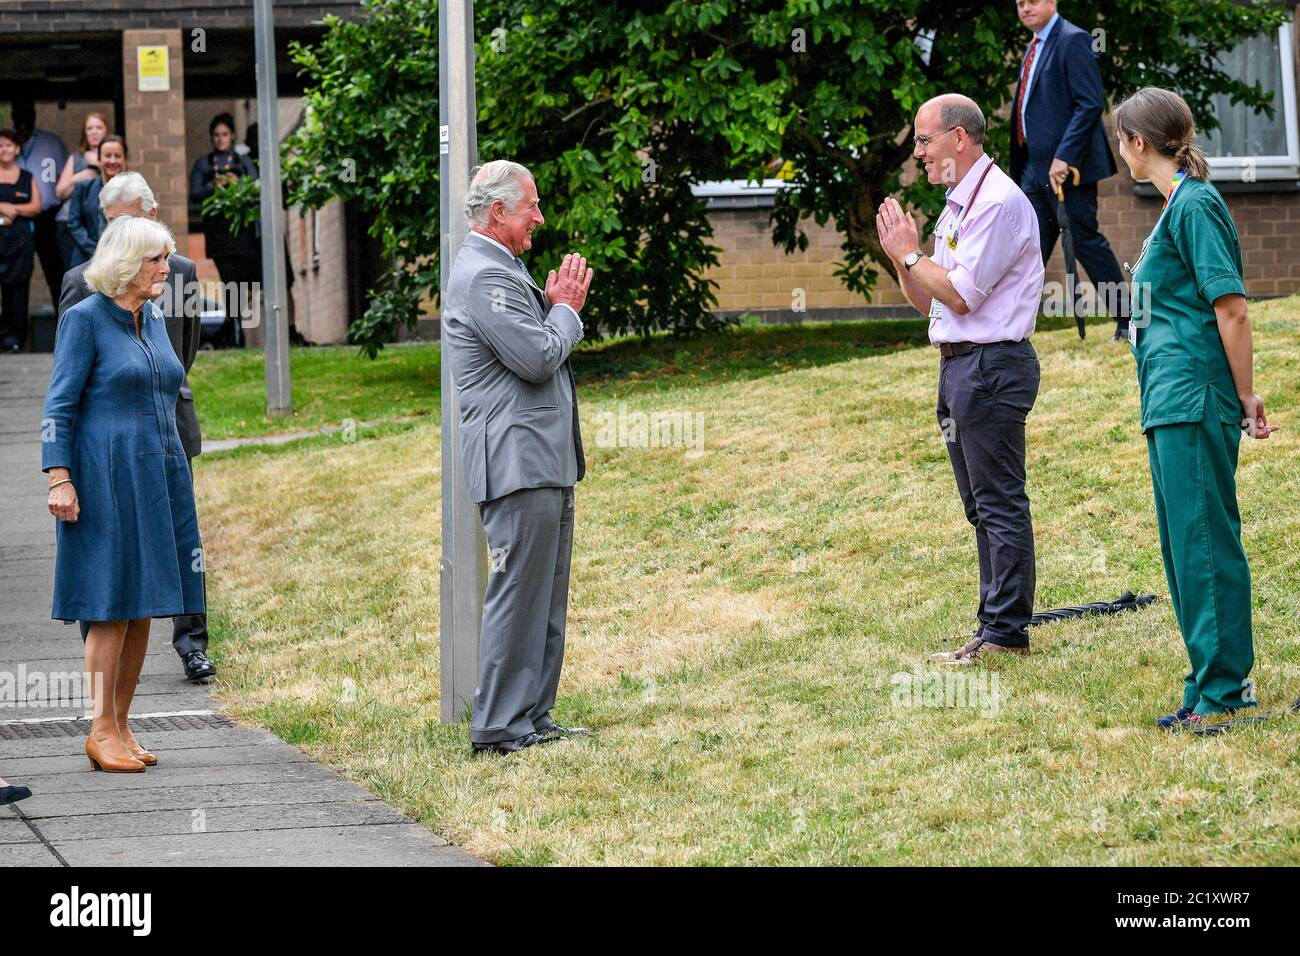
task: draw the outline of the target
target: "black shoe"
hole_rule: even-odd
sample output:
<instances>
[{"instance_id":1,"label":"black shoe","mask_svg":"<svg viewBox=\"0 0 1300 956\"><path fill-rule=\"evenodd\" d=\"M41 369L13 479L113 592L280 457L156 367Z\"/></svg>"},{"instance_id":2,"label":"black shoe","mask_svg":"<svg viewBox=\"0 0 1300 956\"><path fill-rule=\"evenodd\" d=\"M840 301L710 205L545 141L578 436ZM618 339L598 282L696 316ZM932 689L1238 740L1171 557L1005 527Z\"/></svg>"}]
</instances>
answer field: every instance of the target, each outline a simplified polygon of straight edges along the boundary
<instances>
[{"instance_id":1,"label":"black shoe","mask_svg":"<svg viewBox=\"0 0 1300 956\"><path fill-rule=\"evenodd\" d=\"M214 664L208 659L203 651L196 650L182 655L181 658L187 678L195 681L206 680L214 676L217 671Z\"/></svg>"},{"instance_id":2,"label":"black shoe","mask_svg":"<svg viewBox=\"0 0 1300 956\"><path fill-rule=\"evenodd\" d=\"M0 789L0 805L14 803L28 798L32 795L29 788L22 786L5 786Z\"/></svg>"},{"instance_id":3,"label":"black shoe","mask_svg":"<svg viewBox=\"0 0 1300 956\"><path fill-rule=\"evenodd\" d=\"M471 742L474 755L485 753L498 754L511 754L529 747L552 742L555 738L548 738L536 733L530 733L518 738L492 742Z\"/></svg>"},{"instance_id":4,"label":"black shoe","mask_svg":"<svg viewBox=\"0 0 1300 956\"><path fill-rule=\"evenodd\" d=\"M559 739L575 737L595 737L594 732L588 728L578 727L565 727L556 723L537 732L538 734L551 739Z\"/></svg>"}]
</instances>

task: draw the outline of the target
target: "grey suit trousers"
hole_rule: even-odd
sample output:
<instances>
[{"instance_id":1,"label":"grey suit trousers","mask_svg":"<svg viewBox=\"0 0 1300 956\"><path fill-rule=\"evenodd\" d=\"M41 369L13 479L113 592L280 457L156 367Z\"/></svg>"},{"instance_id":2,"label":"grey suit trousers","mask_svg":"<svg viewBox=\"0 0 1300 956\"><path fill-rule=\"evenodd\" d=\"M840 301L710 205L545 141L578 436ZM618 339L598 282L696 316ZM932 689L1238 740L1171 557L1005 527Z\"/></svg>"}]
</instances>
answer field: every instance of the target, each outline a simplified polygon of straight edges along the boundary
<instances>
[{"instance_id":1,"label":"grey suit trousers","mask_svg":"<svg viewBox=\"0 0 1300 956\"><path fill-rule=\"evenodd\" d=\"M563 662L574 518L574 490L571 486L523 489L481 504L480 511L494 565L488 575L479 647L479 678L472 705L471 741L481 744L513 739L555 726L549 712L554 705Z\"/></svg>"}]
</instances>

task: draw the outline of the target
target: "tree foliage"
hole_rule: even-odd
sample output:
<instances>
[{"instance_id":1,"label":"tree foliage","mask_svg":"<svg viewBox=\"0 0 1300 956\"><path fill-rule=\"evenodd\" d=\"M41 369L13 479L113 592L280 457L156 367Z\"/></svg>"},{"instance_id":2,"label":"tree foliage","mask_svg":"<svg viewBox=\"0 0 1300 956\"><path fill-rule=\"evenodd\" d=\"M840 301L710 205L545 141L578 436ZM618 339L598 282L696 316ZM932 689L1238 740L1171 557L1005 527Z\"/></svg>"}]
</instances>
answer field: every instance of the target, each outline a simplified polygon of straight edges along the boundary
<instances>
[{"instance_id":1,"label":"tree foliage","mask_svg":"<svg viewBox=\"0 0 1300 956\"><path fill-rule=\"evenodd\" d=\"M714 292L702 273L717 261L704 204L690 193L693 181L770 176L774 159L785 159L790 181L771 212L772 239L789 251L807 246L804 221L834 222L843 239L838 276L868 297L885 258L873 227L876 207L888 195L901 193L908 204L933 213L942 199L937 190L909 179L912 117L920 103L943 91L971 95L992 119L988 149L1005 165L1009 125L996 114L1009 104L1027 35L1010 0L994 4L927 0L683 0L636 4L595 0L481 0L475 5L479 158L512 157L534 170L547 223L536 235L530 265L541 275L568 249L578 249L597 267L600 286L583 313L589 334L667 329L685 333L713 326ZM374 231L396 266L351 337L372 355L438 286L437 0L371 0L360 23L331 19L322 42L294 50L308 83L308 119L288 141L285 163L291 201L319 205L335 197L357 200L374 215ZM1244 38L1279 24L1287 12L1276 5L1215 0L1100 0L1071 3L1061 12L1094 35L1106 88L1112 100L1146 84L1164 85L1182 92L1206 129L1216 126L1209 98L1219 92L1255 107L1270 108L1271 92L1225 75L1217 58Z\"/></svg>"}]
</instances>

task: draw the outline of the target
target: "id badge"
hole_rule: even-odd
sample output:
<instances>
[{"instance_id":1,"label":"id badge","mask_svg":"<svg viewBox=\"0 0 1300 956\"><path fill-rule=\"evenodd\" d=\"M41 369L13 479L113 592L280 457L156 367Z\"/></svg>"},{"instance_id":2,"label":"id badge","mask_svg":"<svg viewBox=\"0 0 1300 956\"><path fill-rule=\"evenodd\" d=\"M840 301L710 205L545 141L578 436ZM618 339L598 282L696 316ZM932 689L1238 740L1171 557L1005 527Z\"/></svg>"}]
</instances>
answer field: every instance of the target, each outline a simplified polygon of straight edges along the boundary
<instances>
[{"instance_id":1,"label":"id badge","mask_svg":"<svg viewBox=\"0 0 1300 956\"><path fill-rule=\"evenodd\" d=\"M1128 341L1135 350L1138 344L1137 340L1138 332L1138 328L1135 322L1134 323L1131 318L1128 327Z\"/></svg>"},{"instance_id":2,"label":"id badge","mask_svg":"<svg viewBox=\"0 0 1300 956\"><path fill-rule=\"evenodd\" d=\"M943 312L943 304L937 297L933 297L928 317L932 322L942 318Z\"/></svg>"}]
</instances>

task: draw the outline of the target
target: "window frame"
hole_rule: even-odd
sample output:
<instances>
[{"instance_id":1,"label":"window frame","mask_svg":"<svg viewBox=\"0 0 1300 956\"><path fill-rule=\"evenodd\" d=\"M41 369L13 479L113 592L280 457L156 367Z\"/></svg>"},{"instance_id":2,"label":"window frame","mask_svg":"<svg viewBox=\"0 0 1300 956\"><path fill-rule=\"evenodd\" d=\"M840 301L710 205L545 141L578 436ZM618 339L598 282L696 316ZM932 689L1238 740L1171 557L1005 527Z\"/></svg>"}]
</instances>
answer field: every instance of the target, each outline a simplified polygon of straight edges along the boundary
<instances>
[{"instance_id":1,"label":"window frame","mask_svg":"<svg viewBox=\"0 0 1300 956\"><path fill-rule=\"evenodd\" d=\"M1281 79L1280 100L1275 100L1274 109L1280 110L1285 124L1285 137L1288 154L1253 156L1239 155L1216 157L1206 156L1212 182L1239 182L1293 180L1300 178L1300 130L1297 118L1297 85L1294 40L1294 19L1278 26ZM1253 179L1244 179L1243 174L1253 162Z\"/></svg>"}]
</instances>

